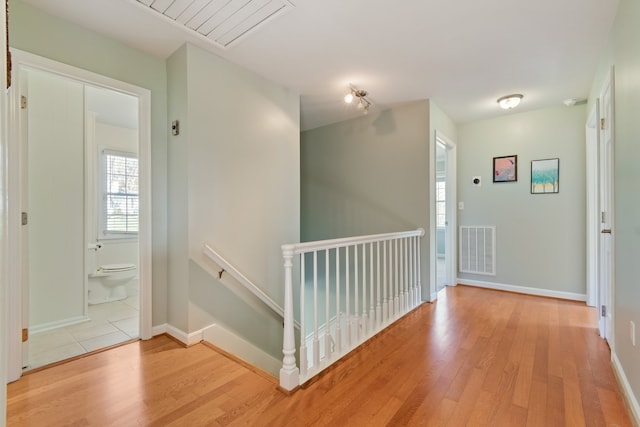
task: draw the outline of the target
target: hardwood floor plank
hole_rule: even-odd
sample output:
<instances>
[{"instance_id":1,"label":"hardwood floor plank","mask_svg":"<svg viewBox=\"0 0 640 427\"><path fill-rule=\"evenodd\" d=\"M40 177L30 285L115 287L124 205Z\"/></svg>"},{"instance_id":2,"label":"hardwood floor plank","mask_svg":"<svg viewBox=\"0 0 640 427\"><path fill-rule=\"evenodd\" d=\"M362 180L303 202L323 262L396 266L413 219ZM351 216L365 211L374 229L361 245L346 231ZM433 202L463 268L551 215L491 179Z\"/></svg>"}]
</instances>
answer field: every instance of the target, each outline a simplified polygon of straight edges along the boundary
<instances>
[{"instance_id":1,"label":"hardwood floor plank","mask_svg":"<svg viewBox=\"0 0 640 427\"><path fill-rule=\"evenodd\" d=\"M597 334L595 310L579 303L461 286L444 290L434 304L424 304L379 335L312 384L289 396L277 390L272 378L267 378L202 344L185 348L165 336L130 344L30 374L8 386L7 413L9 426L224 426L245 425L268 426L465 426L560 426L603 425L632 426L611 368L608 346Z\"/></svg>"},{"instance_id":2,"label":"hardwood floor plank","mask_svg":"<svg viewBox=\"0 0 640 427\"><path fill-rule=\"evenodd\" d=\"M547 426L564 426L565 421L564 400L564 387L562 378L554 375L549 375L547 382L547 401L545 414Z\"/></svg>"},{"instance_id":3,"label":"hardwood floor plank","mask_svg":"<svg viewBox=\"0 0 640 427\"><path fill-rule=\"evenodd\" d=\"M527 418L526 427L546 427L549 425L546 418L547 410L547 383L536 380L534 380L532 384L527 414Z\"/></svg>"}]
</instances>

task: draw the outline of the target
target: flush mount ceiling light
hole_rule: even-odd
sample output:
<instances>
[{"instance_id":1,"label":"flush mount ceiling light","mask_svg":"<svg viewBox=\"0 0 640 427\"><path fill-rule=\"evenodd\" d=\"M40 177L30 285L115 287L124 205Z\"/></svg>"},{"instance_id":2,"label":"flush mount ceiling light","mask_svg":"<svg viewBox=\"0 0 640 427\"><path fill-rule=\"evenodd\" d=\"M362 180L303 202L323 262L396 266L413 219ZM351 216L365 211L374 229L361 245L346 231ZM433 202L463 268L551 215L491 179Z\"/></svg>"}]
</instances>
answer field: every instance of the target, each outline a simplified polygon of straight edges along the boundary
<instances>
[{"instance_id":1,"label":"flush mount ceiling light","mask_svg":"<svg viewBox=\"0 0 640 427\"><path fill-rule=\"evenodd\" d=\"M523 97L523 94L512 94L501 97L497 99L497 103L499 104L502 109L512 109L518 106Z\"/></svg>"},{"instance_id":2,"label":"flush mount ceiling light","mask_svg":"<svg viewBox=\"0 0 640 427\"><path fill-rule=\"evenodd\" d=\"M364 114L367 114L370 106L371 106L371 101L367 99L367 91L352 87L349 89L349 93L346 94L344 98L345 103L350 104L357 100L357 107L362 110Z\"/></svg>"}]
</instances>

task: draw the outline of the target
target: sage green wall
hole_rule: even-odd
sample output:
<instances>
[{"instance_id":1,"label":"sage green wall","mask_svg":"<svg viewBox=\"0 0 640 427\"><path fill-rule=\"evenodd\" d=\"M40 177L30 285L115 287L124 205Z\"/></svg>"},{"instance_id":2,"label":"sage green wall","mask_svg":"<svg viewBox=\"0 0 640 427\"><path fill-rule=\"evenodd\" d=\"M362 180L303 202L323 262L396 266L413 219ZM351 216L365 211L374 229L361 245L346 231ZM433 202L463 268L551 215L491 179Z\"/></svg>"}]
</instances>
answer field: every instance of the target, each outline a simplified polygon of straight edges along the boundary
<instances>
[{"instance_id":1,"label":"sage green wall","mask_svg":"<svg viewBox=\"0 0 640 427\"><path fill-rule=\"evenodd\" d=\"M422 240L422 266L428 266L429 194L429 101L422 101L303 132L301 136L301 201L302 223L301 236L304 241L412 230L421 227L428 233ZM423 291L423 300L429 300L428 269L423 267L421 280Z\"/></svg>"},{"instance_id":2,"label":"sage green wall","mask_svg":"<svg viewBox=\"0 0 640 427\"><path fill-rule=\"evenodd\" d=\"M166 235L167 223L167 179L166 175L167 163L167 86L165 61L142 52L86 29L54 17L18 0L9 0L10 20L10 46L22 50L125 82L151 90L152 216L153 326L166 323L167 301L167 278L166 263L167 239Z\"/></svg>"},{"instance_id":3,"label":"sage green wall","mask_svg":"<svg viewBox=\"0 0 640 427\"><path fill-rule=\"evenodd\" d=\"M458 226L496 226L496 276L459 273L459 278L504 285L536 288L585 296L586 267L584 251L585 243L586 200L585 173L585 106L559 107L508 115L502 117L467 123L458 128L458 156L457 187L458 201L464 202L464 210L458 210ZM530 194L531 160L560 158L559 194ZM492 157L518 155L517 183L492 183L493 170ZM482 176L481 187L474 187L471 180L475 176Z\"/></svg>"},{"instance_id":4,"label":"sage green wall","mask_svg":"<svg viewBox=\"0 0 640 427\"><path fill-rule=\"evenodd\" d=\"M188 162L187 158L188 150L189 121L187 79L187 49L185 44L167 59L168 117L167 122L178 120L180 124L180 135L168 135L168 202L167 206L168 226L168 283L167 296L170 303L167 309L167 322L183 331L188 331L188 224Z\"/></svg>"},{"instance_id":5,"label":"sage green wall","mask_svg":"<svg viewBox=\"0 0 640 427\"><path fill-rule=\"evenodd\" d=\"M615 253L614 288L614 353L618 359L635 397L636 409L640 398L640 287L637 282L640 275L640 170L640 145L638 141L640 130L639 114L640 110L640 40L640 3L635 0L621 0L616 18L607 47L602 54L598 67L598 72L593 84L590 99L594 103L604 82L605 75L613 65L615 67L614 122L615 147L614 152L615 163L614 186L615 221L613 227ZM632 320L636 326L636 347L631 344L629 328Z\"/></svg>"},{"instance_id":6,"label":"sage green wall","mask_svg":"<svg viewBox=\"0 0 640 427\"><path fill-rule=\"evenodd\" d=\"M203 243L208 244L282 306L284 298L284 272L281 245L300 241L300 154L299 95L195 46L185 45L168 60L170 119L180 119L182 135L170 138L169 185L170 215L169 232L171 247L176 241L176 249L171 248L169 296L175 295L180 306L170 310L170 323L188 332L193 332L214 323L220 323L276 358L282 357L282 320L266 315L247 306L247 302L228 289L226 285L234 286L226 273L220 281L217 275L219 268L203 254Z\"/></svg>"}]
</instances>

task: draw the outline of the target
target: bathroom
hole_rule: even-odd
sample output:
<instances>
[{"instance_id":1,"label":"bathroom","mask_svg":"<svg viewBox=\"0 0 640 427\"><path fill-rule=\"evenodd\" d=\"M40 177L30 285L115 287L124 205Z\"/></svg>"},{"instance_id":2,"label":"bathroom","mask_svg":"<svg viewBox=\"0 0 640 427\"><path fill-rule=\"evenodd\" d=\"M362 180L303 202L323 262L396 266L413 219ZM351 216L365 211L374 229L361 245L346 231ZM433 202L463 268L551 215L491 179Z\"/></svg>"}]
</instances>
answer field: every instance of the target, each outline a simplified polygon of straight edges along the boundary
<instances>
[{"instance_id":1,"label":"bathroom","mask_svg":"<svg viewBox=\"0 0 640 427\"><path fill-rule=\"evenodd\" d=\"M28 261L23 278L26 294L24 312L28 313L28 348L23 353L23 367L30 370L134 339L139 336L138 223L138 101L136 97L93 85L43 70L28 67L20 71L21 83L27 88L28 106L23 113L23 159L26 173L24 197L28 202L28 225L25 229L25 250Z\"/></svg>"}]
</instances>

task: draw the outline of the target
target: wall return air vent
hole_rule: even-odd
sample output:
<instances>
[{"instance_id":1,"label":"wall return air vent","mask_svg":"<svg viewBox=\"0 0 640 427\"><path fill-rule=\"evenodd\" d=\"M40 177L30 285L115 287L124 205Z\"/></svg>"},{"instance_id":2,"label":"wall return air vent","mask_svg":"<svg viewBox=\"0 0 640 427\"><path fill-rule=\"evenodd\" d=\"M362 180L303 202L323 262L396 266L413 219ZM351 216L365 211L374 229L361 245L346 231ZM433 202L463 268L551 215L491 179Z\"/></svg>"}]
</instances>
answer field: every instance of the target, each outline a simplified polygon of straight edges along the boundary
<instances>
[{"instance_id":1,"label":"wall return air vent","mask_svg":"<svg viewBox=\"0 0 640 427\"><path fill-rule=\"evenodd\" d=\"M135 0L138 2L161 14L179 24L207 38L222 48L226 48L239 40L244 36L261 26L275 17L281 15L294 6L286 0Z\"/></svg>"},{"instance_id":2,"label":"wall return air vent","mask_svg":"<svg viewBox=\"0 0 640 427\"><path fill-rule=\"evenodd\" d=\"M460 240L459 245L459 271L465 273L470 273L488 275L496 275L496 228L493 226L460 226L459 235Z\"/></svg>"}]
</instances>

